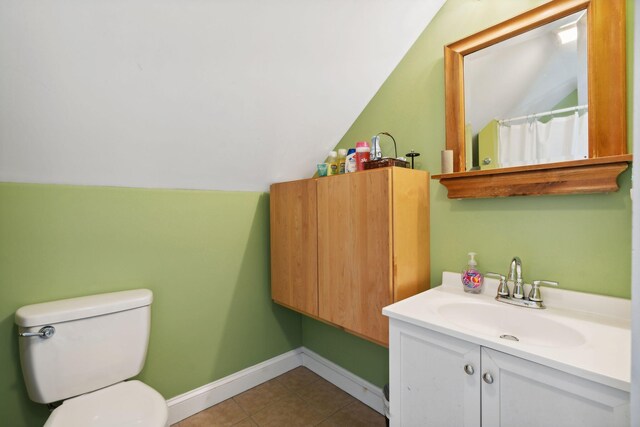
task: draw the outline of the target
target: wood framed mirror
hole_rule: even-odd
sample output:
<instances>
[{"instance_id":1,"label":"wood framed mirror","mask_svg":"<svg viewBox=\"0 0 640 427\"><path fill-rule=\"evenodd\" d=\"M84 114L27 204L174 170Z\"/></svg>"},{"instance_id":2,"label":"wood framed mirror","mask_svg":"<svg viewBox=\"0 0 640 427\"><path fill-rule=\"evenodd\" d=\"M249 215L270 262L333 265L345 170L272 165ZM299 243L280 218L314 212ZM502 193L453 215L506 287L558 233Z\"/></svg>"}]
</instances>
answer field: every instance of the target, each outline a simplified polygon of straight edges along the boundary
<instances>
[{"instance_id":1,"label":"wood framed mirror","mask_svg":"<svg viewBox=\"0 0 640 427\"><path fill-rule=\"evenodd\" d=\"M553 0L548 3L446 46L444 50L445 78L446 150L453 150L453 173L434 175L448 190L448 197L456 199L526 195L610 192L618 190L617 176L627 169L632 156L627 153L626 54L625 0ZM586 71L583 109L588 112L583 121L589 130L583 136L586 145L581 156L569 157L550 157L541 162L525 161L521 164L497 161L498 167L480 168L478 159L473 163L468 161L471 154L467 148L473 145L465 112L465 58L505 43L515 44L517 38L558 22L564 28L570 20L584 22ZM531 113L517 119L537 116ZM554 113L559 110L552 110L542 114ZM509 122L516 119L503 120L499 122ZM492 76L499 79L505 76ZM498 145L500 133L496 139Z\"/></svg>"}]
</instances>

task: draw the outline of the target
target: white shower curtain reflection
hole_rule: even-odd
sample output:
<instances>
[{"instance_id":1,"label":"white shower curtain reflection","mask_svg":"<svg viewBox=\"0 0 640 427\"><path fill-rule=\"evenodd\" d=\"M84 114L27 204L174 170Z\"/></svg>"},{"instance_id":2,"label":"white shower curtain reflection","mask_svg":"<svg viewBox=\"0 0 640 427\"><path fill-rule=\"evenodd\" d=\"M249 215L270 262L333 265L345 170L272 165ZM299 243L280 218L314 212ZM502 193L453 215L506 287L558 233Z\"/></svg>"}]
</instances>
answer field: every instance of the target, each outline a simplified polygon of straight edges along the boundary
<instances>
[{"instance_id":1,"label":"white shower curtain reflection","mask_svg":"<svg viewBox=\"0 0 640 427\"><path fill-rule=\"evenodd\" d=\"M548 163L557 162L587 158L588 154L588 136L587 132L588 126L588 112L580 116L576 111L573 115L555 118L546 123L537 122L536 142L538 163Z\"/></svg>"},{"instance_id":2,"label":"white shower curtain reflection","mask_svg":"<svg viewBox=\"0 0 640 427\"><path fill-rule=\"evenodd\" d=\"M518 166L536 163L536 126L534 121L511 125L500 125L499 130L498 152L499 158L499 162L502 167Z\"/></svg>"},{"instance_id":3,"label":"white shower curtain reflection","mask_svg":"<svg viewBox=\"0 0 640 427\"><path fill-rule=\"evenodd\" d=\"M581 115L577 112L569 116L553 118L546 123L529 120L519 124L500 124L499 131L498 152L500 165L504 167L557 162L588 158L588 112Z\"/></svg>"}]
</instances>

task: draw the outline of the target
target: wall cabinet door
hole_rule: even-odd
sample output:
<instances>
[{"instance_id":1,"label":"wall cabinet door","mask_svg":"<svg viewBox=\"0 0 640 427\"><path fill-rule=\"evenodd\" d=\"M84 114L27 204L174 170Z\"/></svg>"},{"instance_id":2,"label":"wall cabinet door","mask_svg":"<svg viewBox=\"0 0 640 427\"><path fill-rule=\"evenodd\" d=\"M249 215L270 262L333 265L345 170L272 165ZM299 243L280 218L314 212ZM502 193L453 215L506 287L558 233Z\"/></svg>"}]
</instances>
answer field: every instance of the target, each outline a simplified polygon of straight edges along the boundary
<instances>
[{"instance_id":1,"label":"wall cabinet door","mask_svg":"<svg viewBox=\"0 0 640 427\"><path fill-rule=\"evenodd\" d=\"M345 329L350 332L382 345L388 345L388 319L382 315L382 307L429 288L429 176L427 172L400 168L383 168L343 175L273 184L271 188L270 206L271 212L271 259L272 297L275 302Z\"/></svg>"},{"instance_id":2,"label":"wall cabinet door","mask_svg":"<svg viewBox=\"0 0 640 427\"><path fill-rule=\"evenodd\" d=\"M301 180L290 182L272 184L270 191L271 272L272 297L274 301L288 307L314 316L318 316L317 271L317 213L316 184L315 180Z\"/></svg>"},{"instance_id":3,"label":"wall cabinet door","mask_svg":"<svg viewBox=\"0 0 640 427\"><path fill-rule=\"evenodd\" d=\"M481 372L480 347L474 344L425 329L391 319L390 328L390 402L391 426L396 427L430 426L447 427L480 427L480 376Z\"/></svg>"},{"instance_id":4,"label":"wall cabinet door","mask_svg":"<svg viewBox=\"0 0 640 427\"><path fill-rule=\"evenodd\" d=\"M629 394L625 392L523 359L483 347L481 356L483 376L487 372L493 380L490 384L483 380L482 385L482 425L486 427L497 426L541 427L545 426L566 427L604 427L629 426Z\"/></svg>"},{"instance_id":5,"label":"wall cabinet door","mask_svg":"<svg viewBox=\"0 0 640 427\"><path fill-rule=\"evenodd\" d=\"M388 339L388 321L381 313L383 307L392 303L392 239L391 169L387 168L317 180L318 213L318 268L319 314L320 318L376 341L386 343Z\"/></svg>"}]
</instances>

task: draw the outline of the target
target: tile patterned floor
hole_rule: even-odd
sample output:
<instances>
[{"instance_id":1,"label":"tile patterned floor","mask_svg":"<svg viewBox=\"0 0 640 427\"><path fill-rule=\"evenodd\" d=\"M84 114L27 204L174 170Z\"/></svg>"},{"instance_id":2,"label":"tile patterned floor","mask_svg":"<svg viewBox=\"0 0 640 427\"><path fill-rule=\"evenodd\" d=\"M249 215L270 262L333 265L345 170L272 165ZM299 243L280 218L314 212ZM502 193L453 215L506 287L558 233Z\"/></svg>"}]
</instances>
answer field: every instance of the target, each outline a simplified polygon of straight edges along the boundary
<instances>
[{"instance_id":1,"label":"tile patterned floor","mask_svg":"<svg viewBox=\"0 0 640 427\"><path fill-rule=\"evenodd\" d=\"M173 425L172 427L250 426L271 427L320 426L325 427L385 427L385 418L380 414L306 368L298 367L286 373Z\"/></svg>"}]
</instances>

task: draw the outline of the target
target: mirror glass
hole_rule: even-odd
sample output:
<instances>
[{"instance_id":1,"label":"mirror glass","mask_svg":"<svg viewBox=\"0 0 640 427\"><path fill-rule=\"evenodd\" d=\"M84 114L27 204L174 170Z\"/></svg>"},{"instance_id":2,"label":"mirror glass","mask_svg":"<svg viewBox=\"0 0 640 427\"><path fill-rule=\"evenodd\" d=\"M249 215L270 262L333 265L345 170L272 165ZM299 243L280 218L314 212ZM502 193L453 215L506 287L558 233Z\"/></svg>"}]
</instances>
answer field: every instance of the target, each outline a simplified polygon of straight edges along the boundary
<instances>
[{"instance_id":1,"label":"mirror glass","mask_svg":"<svg viewBox=\"0 0 640 427\"><path fill-rule=\"evenodd\" d=\"M461 165L466 171L559 162L589 158L588 127L587 46L587 10L582 10L558 20L464 56L464 128L466 166Z\"/></svg>"}]
</instances>

